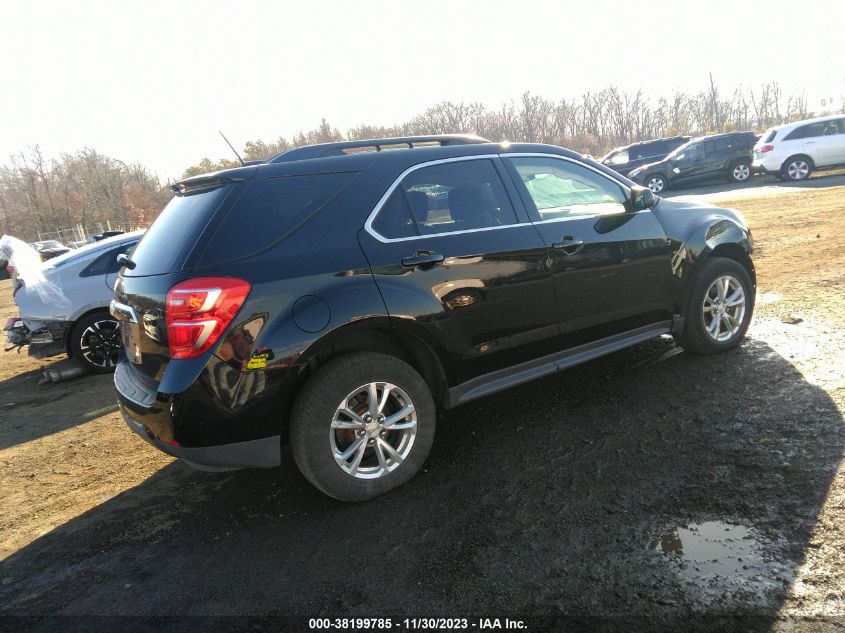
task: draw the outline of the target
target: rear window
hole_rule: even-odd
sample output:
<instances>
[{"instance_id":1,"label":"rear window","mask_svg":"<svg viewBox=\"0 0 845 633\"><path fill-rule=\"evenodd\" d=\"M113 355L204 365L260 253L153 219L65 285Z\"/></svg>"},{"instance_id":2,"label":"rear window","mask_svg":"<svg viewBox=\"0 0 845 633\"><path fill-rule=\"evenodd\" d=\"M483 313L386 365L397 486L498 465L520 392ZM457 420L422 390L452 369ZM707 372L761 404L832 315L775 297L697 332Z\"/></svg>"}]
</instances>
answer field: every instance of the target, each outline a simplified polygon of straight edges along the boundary
<instances>
[{"instance_id":1,"label":"rear window","mask_svg":"<svg viewBox=\"0 0 845 633\"><path fill-rule=\"evenodd\" d=\"M145 234L132 255L132 260L137 265L133 270L123 269L124 276L143 276L170 273L181 269L184 261L200 234L233 187L232 185L225 185L212 189L206 189L196 193L174 196Z\"/></svg>"},{"instance_id":2,"label":"rear window","mask_svg":"<svg viewBox=\"0 0 845 633\"><path fill-rule=\"evenodd\" d=\"M763 140L764 143L770 143L775 140L777 134L777 130L773 129L772 128L765 136Z\"/></svg>"},{"instance_id":3,"label":"rear window","mask_svg":"<svg viewBox=\"0 0 845 633\"><path fill-rule=\"evenodd\" d=\"M209 241L197 265L202 266L239 259L267 248L282 239L317 213L351 182L358 172L344 172L252 180L248 184Z\"/></svg>"}]
</instances>

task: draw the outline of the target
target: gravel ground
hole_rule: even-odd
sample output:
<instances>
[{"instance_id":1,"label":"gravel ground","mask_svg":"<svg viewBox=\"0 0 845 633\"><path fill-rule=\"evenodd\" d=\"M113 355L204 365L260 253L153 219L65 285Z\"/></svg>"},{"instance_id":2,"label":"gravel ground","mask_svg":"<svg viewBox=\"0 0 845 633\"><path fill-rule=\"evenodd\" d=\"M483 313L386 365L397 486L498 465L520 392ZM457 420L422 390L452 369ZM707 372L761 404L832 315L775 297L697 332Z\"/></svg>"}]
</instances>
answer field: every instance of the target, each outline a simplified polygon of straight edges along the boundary
<instances>
[{"instance_id":1,"label":"gravel ground","mask_svg":"<svg viewBox=\"0 0 845 633\"><path fill-rule=\"evenodd\" d=\"M523 617L533 629L598 626L636 630L661 625L674 630L791 630L799 617L801 630L845 629L845 422L845 186L824 186L718 202L744 211L757 240L758 306L748 339L735 351L712 357L693 357L665 337L442 414L430 460L416 479L399 490L365 504L347 505L325 498L302 479L287 454L280 469L213 474L198 472L153 450L127 430L117 415L109 376L91 376L61 385L38 386L39 367L50 363L6 352L0 372L0 623L11 630L118 626L112 619L28 619L24 616L264 616L254 627L281 630L287 621L275 616L380 616ZM190 630L233 627L237 622L223 618L191 622ZM0 283L0 318L13 315L8 280ZM151 621L128 620L141 629Z\"/></svg>"}]
</instances>

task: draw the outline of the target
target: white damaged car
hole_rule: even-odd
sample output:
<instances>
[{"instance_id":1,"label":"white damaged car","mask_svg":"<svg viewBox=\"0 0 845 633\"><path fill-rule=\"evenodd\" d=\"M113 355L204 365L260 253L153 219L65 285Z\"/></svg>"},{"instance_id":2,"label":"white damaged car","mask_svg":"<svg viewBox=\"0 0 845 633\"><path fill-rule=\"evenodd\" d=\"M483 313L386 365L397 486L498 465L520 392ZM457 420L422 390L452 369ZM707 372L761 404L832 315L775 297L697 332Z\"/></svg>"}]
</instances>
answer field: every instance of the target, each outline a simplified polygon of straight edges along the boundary
<instances>
[{"instance_id":1,"label":"white damaged car","mask_svg":"<svg viewBox=\"0 0 845 633\"><path fill-rule=\"evenodd\" d=\"M28 346L30 356L40 358L66 353L92 372L114 372L121 343L118 323L108 312L116 279L121 266L116 259L134 247L141 238L143 230L104 239L49 260L35 270L26 271L22 265L28 253L20 252L14 284L14 300L20 311L20 316L7 321L5 329L10 349ZM11 261L15 265L16 254L12 252Z\"/></svg>"}]
</instances>

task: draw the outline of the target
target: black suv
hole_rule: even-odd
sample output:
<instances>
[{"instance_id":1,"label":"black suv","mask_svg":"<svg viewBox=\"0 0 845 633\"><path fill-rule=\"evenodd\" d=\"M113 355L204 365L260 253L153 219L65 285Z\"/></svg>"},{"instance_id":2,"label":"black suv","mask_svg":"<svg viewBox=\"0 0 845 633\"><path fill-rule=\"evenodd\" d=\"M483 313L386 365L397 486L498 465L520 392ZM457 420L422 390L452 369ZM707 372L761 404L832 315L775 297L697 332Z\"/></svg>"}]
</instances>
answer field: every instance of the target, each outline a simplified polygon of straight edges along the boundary
<instances>
[{"instance_id":1,"label":"black suv","mask_svg":"<svg viewBox=\"0 0 845 633\"><path fill-rule=\"evenodd\" d=\"M708 180L727 178L735 182L745 182L752 174L753 147L760 136L752 132L736 132L696 138L676 149L663 160L644 165L628 173L628 177L638 184L644 184L656 194L668 189Z\"/></svg>"},{"instance_id":2,"label":"black suv","mask_svg":"<svg viewBox=\"0 0 845 633\"><path fill-rule=\"evenodd\" d=\"M114 377L122 411L129 426L155 447L204 469L278 466L282 442L288 438L295 462L308 480L334 498L353 501L368 499L408 481L421 468L434 439L437 407L449 408L661 335L673 334L688 351L711 353L734 347L745 334L752 312L756 285L750 231L738 211L661 199L593 160L553 145L490 143L476 137L443 136L329 144L292 150L263 163L191 178L174 186L175 196L123 264L111 310L121 322L125 351Z\"/></svg>"},{"instance_id":3,"label":"black suv","mask_svg":"<svg viewBox=\"0 0 845 633\"><path fill-rule=\"evenodd\" d=\"M677 148L691 140L691 136L676 136L678 137L656 139L638 142L627 146L615 148L600 160L602 164L622 174L627 174L634 169L643 165L660 161Z\"/></svg>"}]
</instances>

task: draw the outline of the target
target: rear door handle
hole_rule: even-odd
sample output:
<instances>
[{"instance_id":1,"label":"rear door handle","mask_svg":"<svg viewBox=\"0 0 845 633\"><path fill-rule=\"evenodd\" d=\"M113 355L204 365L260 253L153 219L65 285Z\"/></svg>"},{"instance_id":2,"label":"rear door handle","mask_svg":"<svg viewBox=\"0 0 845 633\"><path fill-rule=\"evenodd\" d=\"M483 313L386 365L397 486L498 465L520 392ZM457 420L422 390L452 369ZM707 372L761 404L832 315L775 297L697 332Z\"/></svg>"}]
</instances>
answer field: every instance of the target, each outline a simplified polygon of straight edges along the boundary
<instances>
[{"instance_id":1,"label":"rear door handle","mask_svg":"<svg viewBox=\"0 0 845 633\"><path fill-rule=\"evenodd\" d=\"M565 254L574 254L581 250L584 244L583 240L570 236L564 236L562 240L552 244L553 248L563 250Z\"/></svg>"},{"instance_id":2,"label":"rear door handle","mask_svg":"<svg viewBox=\"0 0 845 633\"><path fill-rule=\"evenodd\" d=\"M441 254L428 250L418 250L415 255L401 259L401 265L410 268L420 267L421 268L427 268L435 266L443 262L445 257Z\"/></svg>"}]
</instances>

